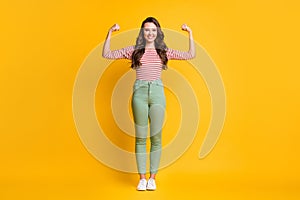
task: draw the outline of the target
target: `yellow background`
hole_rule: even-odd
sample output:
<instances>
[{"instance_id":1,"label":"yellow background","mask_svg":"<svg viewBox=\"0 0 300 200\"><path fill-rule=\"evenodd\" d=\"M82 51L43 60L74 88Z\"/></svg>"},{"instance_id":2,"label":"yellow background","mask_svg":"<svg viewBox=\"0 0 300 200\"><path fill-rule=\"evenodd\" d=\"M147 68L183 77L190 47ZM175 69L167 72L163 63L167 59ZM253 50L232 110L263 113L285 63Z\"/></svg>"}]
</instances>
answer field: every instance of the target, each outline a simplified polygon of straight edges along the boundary
<instances>
[{"instance_id":1,"label":"yellow background","mask_svg":"<svg viewBox=\"0 0 300 200\"><path fill-rule=\"evenodd\" d=\"M96 1L91 0L83 1L71 0L59 1L21 1L14 0L1 3L0 17L1 21L1 68L0 79L1 95L0 186L0 199L171 199L300 199L299 126L299 54L299 4L293 0L279 1L232 1L203 0L187 1ZM227 98L227 116L221 137L213 151L203 161L197 158L203 135L198 135L193 144L183 156L171 166L160 171L157 181L158 190L154 192L136 192L135 188L138 178L135 174L128 174L115 171L101 164L88 153L78 137L72 115L72 91L77 71L84 59L92 49L105 39L108 28L115 23L119 23L122 31L138 27L143 19L148 16L156 16L163 27L178 30L182 22L192 26L195 40L206 49L217 65L224 81Z\"/></svg>"}]
</instances>

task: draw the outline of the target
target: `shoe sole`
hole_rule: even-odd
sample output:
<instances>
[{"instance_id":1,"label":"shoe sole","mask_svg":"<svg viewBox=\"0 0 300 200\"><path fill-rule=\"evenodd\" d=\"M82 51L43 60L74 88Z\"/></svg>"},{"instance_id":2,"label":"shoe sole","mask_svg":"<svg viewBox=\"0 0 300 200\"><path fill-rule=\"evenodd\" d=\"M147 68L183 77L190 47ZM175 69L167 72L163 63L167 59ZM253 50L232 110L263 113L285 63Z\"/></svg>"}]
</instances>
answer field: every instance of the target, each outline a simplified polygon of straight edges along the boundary
<instances>
[{"instance_id":1,"label":"shoe sole","mask_svg":"<svg viewBox=\"0 0 300 200\"><path fill-rule=\"evenodd\" d=\"M147 189L149 188L145 189L148 191L155 191L157 189Z\"/></svg>"},{"instance_id":2,"label":"shoe sole","mask_svg":"<svg viewBox=\"0 0 300 200\"><path fill-rule=\"evenodd\" d=\"M148 189L135 189L138 191L146 191Z\"/></svg>"}]
</instances>

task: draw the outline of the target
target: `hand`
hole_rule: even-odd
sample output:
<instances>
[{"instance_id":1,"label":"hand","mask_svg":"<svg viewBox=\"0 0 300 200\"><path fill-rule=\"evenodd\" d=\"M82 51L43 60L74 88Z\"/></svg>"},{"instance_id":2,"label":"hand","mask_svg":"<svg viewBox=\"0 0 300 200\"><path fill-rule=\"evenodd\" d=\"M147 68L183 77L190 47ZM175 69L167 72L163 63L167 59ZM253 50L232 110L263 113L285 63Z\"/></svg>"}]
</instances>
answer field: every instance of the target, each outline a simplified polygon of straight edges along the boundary
<instances>
[{"instance_id":1,"label":"hand","mask_svg":"<svg viewBox=\"0 0 300 200\"><path fill-rule=\"evenodd\" d=\"M183 31L187 31L188 33L192 32L191 28L189 27L185 24L184 23L181 27L181 28Z\"/></svg>"},{"instance_id":2,"label":"hand","mask_svg":"<svg viewBox=\"0 0 300 200\"><path fill-rule=\"evenodd\" d=\"M115 31L119 31L120 27L118 24L114 24L110 29L109 31L114 32Z\"/></svg>"}]
</instances>

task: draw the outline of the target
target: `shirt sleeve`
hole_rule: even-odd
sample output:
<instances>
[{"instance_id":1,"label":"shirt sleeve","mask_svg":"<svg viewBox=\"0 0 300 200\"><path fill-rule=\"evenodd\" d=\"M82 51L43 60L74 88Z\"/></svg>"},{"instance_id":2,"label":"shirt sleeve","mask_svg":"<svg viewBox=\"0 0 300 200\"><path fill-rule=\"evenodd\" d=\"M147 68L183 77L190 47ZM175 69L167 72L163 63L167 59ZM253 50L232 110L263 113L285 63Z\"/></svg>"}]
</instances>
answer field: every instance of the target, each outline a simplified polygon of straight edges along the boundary
<instances>
[{"instance_id":1,"label":"shirt sleeve","mask_svg":"<svg viewBox=\"0 0 300 200\"><path fill-rule=\"evenodd\" d=\"M189 52L182 51L178 50L170 49L168 48L166 53L167 55L168 60L185 60L192 59L193 57L191 53Z\"/></svg>"},{"instance_id":2,"label":"shirt sleeve","mask_svg":"<svg viewBox=\"0 0 300 200\"><path fill-rule=\"evenodd\" d=\"M111 59L131 59L132 54L134 50L134 46L129 46L121 49L115 50L110 51L103 56L104 58Z\"/></svg>"}]
</instances>

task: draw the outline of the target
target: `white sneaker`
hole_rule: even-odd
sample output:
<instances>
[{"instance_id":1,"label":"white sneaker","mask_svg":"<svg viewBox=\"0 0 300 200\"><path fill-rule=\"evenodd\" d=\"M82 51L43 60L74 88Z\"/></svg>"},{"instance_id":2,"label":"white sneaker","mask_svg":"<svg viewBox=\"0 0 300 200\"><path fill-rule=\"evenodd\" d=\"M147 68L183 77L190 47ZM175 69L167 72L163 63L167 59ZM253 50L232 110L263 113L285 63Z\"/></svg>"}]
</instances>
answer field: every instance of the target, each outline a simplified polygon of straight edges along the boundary
<instances>
[{"instance_id":1,"label":"white sneaker","mask_svg":"<svg viewBox=\"0 0 300 200\"><path fill-rule=\"evenodd\" d=\"M137 187L137 190L140 191L145 191L146 189L147 184L147 180L145 179L140 179L139 183Z\"/></svg>"},{"instance_id":2,"label":"white sneaker","mask_svg":"<svg viewBox=\"0 0 300 200\"><path fill-rule=\"evenodd\" d=\"M150 178L147 183L147 188L145 189L150 190L156 190L156 186L155 179L151 178Z\"/></svg>"}]
</instances>

